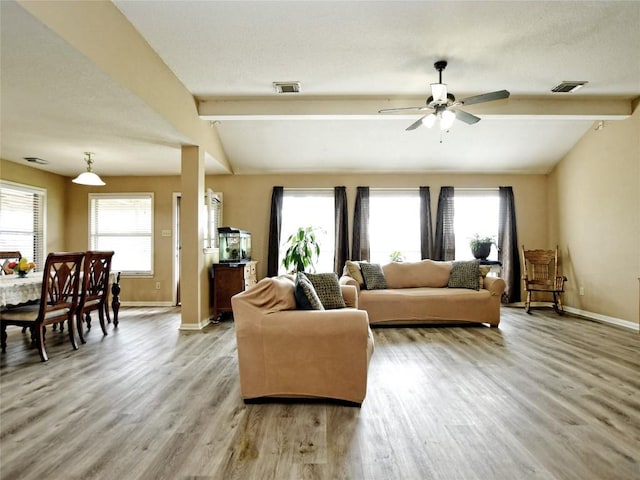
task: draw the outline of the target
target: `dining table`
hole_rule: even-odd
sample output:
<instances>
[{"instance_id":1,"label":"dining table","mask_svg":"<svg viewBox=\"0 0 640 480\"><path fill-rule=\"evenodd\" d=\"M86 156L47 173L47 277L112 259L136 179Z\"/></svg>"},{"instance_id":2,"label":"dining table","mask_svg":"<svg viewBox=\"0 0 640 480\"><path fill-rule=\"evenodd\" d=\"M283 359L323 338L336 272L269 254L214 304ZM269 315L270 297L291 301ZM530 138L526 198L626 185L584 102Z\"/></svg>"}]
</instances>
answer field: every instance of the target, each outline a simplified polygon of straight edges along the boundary
<instances>
[{"instance_id":1,"label":"dining table","mask_svg":"<svg viewBox=\"0 0 640 480\"><path fill-rule=\"evenodd\" d=\"M23 277L17 274L5 275L0 275L0 309L4 309L10 307L39 301L41 297L42 293L43 272L32 271ZM120 295L120 287L119 283L120 277L120 272L110 272L109 279L109 283L111 286L111 308L113 312L113 323L117 328L118 322L118 315L120 304L119 293ZM107 301L107 306L106 310L107 318L110 321Z\"/></svg>"}]
</instances>

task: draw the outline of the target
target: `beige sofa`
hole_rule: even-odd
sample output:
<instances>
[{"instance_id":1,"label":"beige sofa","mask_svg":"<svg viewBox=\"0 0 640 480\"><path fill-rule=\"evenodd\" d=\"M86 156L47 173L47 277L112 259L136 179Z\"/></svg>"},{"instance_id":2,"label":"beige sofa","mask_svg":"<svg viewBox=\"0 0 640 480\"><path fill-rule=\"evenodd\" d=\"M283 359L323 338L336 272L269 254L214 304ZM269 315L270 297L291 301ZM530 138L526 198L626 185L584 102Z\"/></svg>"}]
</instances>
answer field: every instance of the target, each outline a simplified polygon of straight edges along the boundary
<instances>
[{"instance_id":1,"label":"beige sofa","mask_svg":"<svg viewBox=\"0 0 640 480\"><path fill-rule=\"evenodd\" d=\"M348 308L328 310L297 310L294 295L294 281L288 276L264 278L248 290L231 297L235 325L242 397L246 402L270 397L283 398L329 398L361 405L366 393L368 366L373 352L374 342L366 312L357 309L356 289L351 286L341 286L342 293Z\"/></svg>"},{"instance_id":2,"label":"beige sofa","mask_svg":"<svg viewBox=\"0 0 640 480\"><path fill-rule=\"evenodd\" d=\"M423 260L418 262L394 263L381 265L387 285L387 289L367 290L354 270L352 261L340 279L340 285L351 285L357 288L358 296L358 308L367 311L370 325L393 325L435 323L484 323L494 327L499 327L501 298L506 283L499 277L478 276L478 283L482 282L482 288L476 290L465 288L448 288L449 279L452 263Z\"/></svg>"}]
</instances>

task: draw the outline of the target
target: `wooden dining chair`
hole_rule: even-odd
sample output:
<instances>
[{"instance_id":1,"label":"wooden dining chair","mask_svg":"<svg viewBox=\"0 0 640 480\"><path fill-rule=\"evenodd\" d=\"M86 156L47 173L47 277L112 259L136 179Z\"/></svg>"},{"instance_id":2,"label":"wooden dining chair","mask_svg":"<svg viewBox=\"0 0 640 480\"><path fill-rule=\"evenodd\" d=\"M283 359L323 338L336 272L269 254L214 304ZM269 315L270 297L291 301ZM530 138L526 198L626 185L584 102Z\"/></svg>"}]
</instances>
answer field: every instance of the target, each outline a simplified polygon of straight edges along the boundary
<instances>
[{"instance_id":1,"label":"wooden dining chair","mask_svg":"<svg viewBox=\"0 0 640 480\"><path fill-rule=\"evenodd\" d=\"M523 244L522 249L523 273L522 277L526 294L525 309L526 313L531 313L531 306L532 294L537 293L543 293L550 294L552 298L552 306L557 313L561 315L564 313L562 304L561 295L564 291L564 283L568 281L566 277L560 274L559 267L559 258L558 247L554 250L525 250Z\"/></svg>"},{"instance_id":2,"label":"wooden dining chair","mask_svg":"<svg viewBox=\"0 0 640 480\"><path fill-rule=\"evenodd\" d=\"M8 264L13 261L19 262L19 261L22 256L19 251L0 251L0 275L12 274L13 272L8 270L7 267Z\"/></svg>"},{"instance_id":3,"label":"wooden dining chair","mask_svg":"<svg viewBox=\"0 0 640 480\"><path fill-rule=\"evenodd\" d=\"M73 319L77 309L79 294L80 274L84 252L63 252L59 253L50 253L47 257L44 268L40 303L33 305L27 305L14 307L0 312L1 348L5 353L7 336L6 329L7 325L15 325L30 328L32 335L32 340L36 345L42 361L48 360L45 348L45 336L46 326L67 321L69 326L69 338L74 350L78 348L75 337L75 331Z\"/></svg>"},{"instance_id":4,"label":"wooden dining chair","mask_svg":"<svg viewBox=\"0 0 640 480\"><path fill-rule=\"evenodd\" d=\"M76 316L77 320L77 328L79 337L82 343L86 343L84 336L82 322L85 321L89 331L91 327L91 321L90 312L97 310L101 328L104 335L107 335L105 320L106 315L108 319L107 304L107 299L109 291L109 278L112 258L115 251L86 251L84 259L82 285Z\"/></svg>"}]
</instances>

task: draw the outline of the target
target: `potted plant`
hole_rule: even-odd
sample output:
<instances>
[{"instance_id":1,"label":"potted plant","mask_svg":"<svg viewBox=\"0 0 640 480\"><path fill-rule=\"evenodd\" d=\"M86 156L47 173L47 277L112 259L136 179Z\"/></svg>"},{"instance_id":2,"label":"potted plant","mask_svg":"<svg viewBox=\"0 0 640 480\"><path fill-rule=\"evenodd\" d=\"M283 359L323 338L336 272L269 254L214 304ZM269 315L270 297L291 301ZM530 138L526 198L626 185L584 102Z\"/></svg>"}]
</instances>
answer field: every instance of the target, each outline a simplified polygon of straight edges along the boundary
<instances>
[{"instance_id":1,"label":"potted plant","mask_svg":"<svg viewBox=\"0 0 640 480\"><path fill-rule=\"evenodd\" d=\"M485 236L481 236L476 233L472 238L470 242L470 247L473 255L476 259L485 260L489 255L491 251L491 247L495 242L494 237Z\"/></svg>"},{"instance_id":2,"label":"potted plant","mask_svg":"<svg viewBox=\"0 0 640 480\"><path fill-rule=\"evenodd\" d=\"M402 253L399 251L394 251L390 254L390 258L391 262L394 262L399 263L404 261L404 257Z\"/></svg>"},{"instance_id":3,"label":"potted plant","mask_svg":"<svg viewBox=\"0 0 640 480\"><path fill-rule=\"evenodd\" d=\"M297 231L289 236L286 242L287 249L282 262L286 269L292 273L301 272L310 267L315 272L314 258L316 262L320 253L320 246L317 240L315 227L299 227Z\"/></svg>"}]
</instances>

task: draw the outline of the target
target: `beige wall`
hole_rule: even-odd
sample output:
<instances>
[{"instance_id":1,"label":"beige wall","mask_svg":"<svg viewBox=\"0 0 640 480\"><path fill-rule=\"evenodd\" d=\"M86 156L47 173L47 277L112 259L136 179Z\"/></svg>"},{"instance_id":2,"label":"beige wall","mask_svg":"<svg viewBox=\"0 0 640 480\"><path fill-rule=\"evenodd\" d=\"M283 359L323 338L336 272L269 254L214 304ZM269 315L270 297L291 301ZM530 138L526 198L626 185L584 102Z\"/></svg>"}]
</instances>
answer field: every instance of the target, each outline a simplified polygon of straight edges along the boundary
<instances>
[{"instance_id":1,"label":"beige wall","mask_svg":"<svg viewBox=\"0 0 640 480\"><path fill-rule=\"evenodd\" d=\"M46 252L53 251L62 251L66 249L65 219L66 201L65 191L68 186L66 178L24 165L0 159L0 179L22 184L46 189Z\"/></svg>"},{"instance_id":2,"label":"beige wall","mask_svg":"<svg viewBox=\"0 0 640 480\"><path fill-rule=\"evenodd\" d=\"M273 185L293 188L314 187L332 187L342 185L347 186L350 230L357 186L368 186L374 188L409 187L416 188L422 185L429 186L431 193L432 215L434 223L440 187L446 185L457 187L486 187L513 186L515 196L519 243L534 246L546 245L548 241L547 177L543 175L437 175L424 174L404 175L354 175L297 175L213 176L207 177L207 186L224 194L224 224L248 230L252 233L252 249L253 258L258 261L258 277L266 276L270 204Z\"/></svg>"},{"instance_id":3,"label":"beige wall","mask_svg":"<svg viewBox=\"0 0 640 480\"><path fill-rule=\"evenodd\" d=\"M252 231L253 256L258 262L258 277L266 276L266 259L271 192L274 185L300 188L346 186L351 218L357 185L384 188L430 186L434 219L440 186L481 187L514 186L519 243L532 248L551 247L559 243L564 261L564 270L569 279L565 300L567 305L584 311L634 322L638 321L638 278L640 274L640 147L639 143L640 117L637 111L629 121L607 122L605 129L589 132L562 161L551 175L466 175L462 174L370 175L241 175L206 176L205 186L224 194L224 224ZM173 230L173 193L181 190L181 177L105 177L106 187L96 188L73 185L68 178L2 160L0 173L1 179L47 188L47 250L86 250L88 243L88 192L153 192L155 204L154 278L122 279L122 300L126 302L169 303L172 299L172 237L162 237L162 230ZM585 287L585 296L577 295L579 285ZM162 287L158 290L154 288L158 280Z\"/></svg>"},{"instance_id":4,"label":"beige wall","mask_svg":"<svg viewBox=\"0 0 640 480\"><path fill-rule=\"evenodd\" d=\"M519 240L526 245L546 245L548 241L547 177L542 175L345 175L206 176L205 186L224 194L224 224L252 231L253 256L258 262L258 277L264 277L266 273L270 204L273 185L302 188L347 186L350 224L355 200L356 187L362 185L373 187L418 187L425 184L431 187L432 206L434 219L440 185L451 185L458 187L495 187L505 185L514 186ZM161 230L173 230L173 193L181 190L180 176L138 177L103 177L107 185L103 187L86 187L73 184L70 178L44 172L25 166L3 161L2 179L48 188L48 250L86 250L88 246L88 193L153 192L155 206L154 278L122 278L122 298L124 302L168 303L172 301L172 281L173 237L162 237ZM161 289L155 289L156 282L160 282Z\"/></svg>"},{"instance_id":5,"label":"beige wall","mask_svg":"<svg viewBox=\"0 0 640 480\"><path fill-rule=\"evenodd\" d=\"M603 130L590 130L557 166L549 178L549 204L554 216L550 225L551 236L549 245L559 243L564 259L564 269L569 281L565 298L566 304L577 309L631 322L639 322L638 281L640 274L640 109L636 108L634 115L629 120L605 122ZM580 286L584 286L584 296L579 295Z\"/></svg>"},{"instance_id":6,"label":"beige wall","mask_svg":"<svg viewBox=\"0 0 640 480\"><path fill-rule=\"evenodd\" d=\"M67 248L71 249L86 250L88 246L88 194L94 193L152 192L154 196L154 272L153 278L123 278L121 282L122 289L121 298L123 302L170 303L173 297L172 285L173 237L165 237L161 235L162 230L171 230L173 235L173 192L180 192L181 186L180 176L134 177L102 177L106 184L105 187L89 187L75 185L67 178L68 202L66 232L68 241ZM160 290L155 288L156 282L160 282Z\"/></svg>"}]
</instances>

